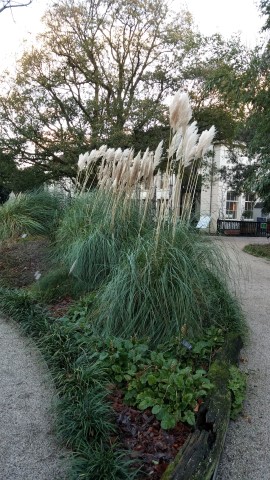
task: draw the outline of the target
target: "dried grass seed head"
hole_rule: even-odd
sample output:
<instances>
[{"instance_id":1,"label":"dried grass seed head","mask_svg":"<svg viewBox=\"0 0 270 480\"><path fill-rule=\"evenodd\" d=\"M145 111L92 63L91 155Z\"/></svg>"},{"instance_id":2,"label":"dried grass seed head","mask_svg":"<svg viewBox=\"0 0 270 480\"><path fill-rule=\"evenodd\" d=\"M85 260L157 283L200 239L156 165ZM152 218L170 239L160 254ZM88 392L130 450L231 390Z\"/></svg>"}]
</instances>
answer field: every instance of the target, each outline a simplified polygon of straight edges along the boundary
<instances>
[{"instance_id":1,"label":"dried grass seed head","mask_svg":"<svg viewBox=\"0 0 270 480\"><path fill-rule=\"evenodd\" d=\"M80 154L79 157L78 162L77 166L78 164L78 169L79 171L83 170L86 166L87 159L88 157L88 153L84 153L86 154Z\"/></svg>"},{"instance_id":2,"label":"dried grass seed head","mask_svg":"<svg viewBox=\"0 0 270 480\"><path fill-rule=\"evenodd\" d=\"M192 116L192 110L190 104L189 97L187 93L178 91L175 95L169 108L170 120L170 125L174 132L185 126L186 128Z\"/></svg>"},{"instance_id":3,"label":"dried grass seed head","mask_svg":"<svg viewBox=\"0 0 270 480\"><path fill-rule=\"evenodd\" d=\"M199 158L203 156L206 152L210 146L216 133L216 130L214 126L213 126L208 130L203 131L199 139L196 152L196 158Z\"/></svg>"},{"instance_id":4,"label":"dried grass seed head","mask_svg":"<svg viewBox=\"0 0 270 480\"><path fill-rule=\"evenodd\" d=\"M163 140L161 140L161 141L158 145L158 146L155 151L154 158L154 168L156 168L159 164L161 160L163 151Z\"/></svg>"}]
</instances>

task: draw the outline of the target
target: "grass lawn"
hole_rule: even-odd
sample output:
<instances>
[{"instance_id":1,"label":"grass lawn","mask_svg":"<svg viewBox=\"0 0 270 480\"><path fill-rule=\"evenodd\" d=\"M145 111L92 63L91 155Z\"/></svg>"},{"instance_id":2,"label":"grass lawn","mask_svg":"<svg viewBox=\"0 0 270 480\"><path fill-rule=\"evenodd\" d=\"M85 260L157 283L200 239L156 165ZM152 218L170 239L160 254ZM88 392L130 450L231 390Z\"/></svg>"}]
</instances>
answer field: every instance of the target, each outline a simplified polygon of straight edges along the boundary
<instances>
[{"instance_id":1,"label":"grass lawn","mask_svg":"<svg viewBox=\"0 0 270 480\"><path fill-rule=\"evenodd\" d=\"M243 250L247 253L251 254L255 256L266 258L270 260L270 243L262 245L256 244L252 244L245 246Z\"/></svg>"}]
</instances>

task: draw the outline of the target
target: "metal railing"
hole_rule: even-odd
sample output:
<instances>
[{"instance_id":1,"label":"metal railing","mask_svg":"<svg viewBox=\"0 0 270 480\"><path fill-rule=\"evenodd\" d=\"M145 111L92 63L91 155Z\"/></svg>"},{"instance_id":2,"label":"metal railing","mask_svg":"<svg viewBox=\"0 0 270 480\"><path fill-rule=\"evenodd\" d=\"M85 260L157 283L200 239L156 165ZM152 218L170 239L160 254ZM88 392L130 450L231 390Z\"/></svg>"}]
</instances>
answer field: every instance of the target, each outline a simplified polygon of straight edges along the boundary
<instances>
[{"instance_id":1,"label":"metal railing","mask_svg":"<svg viewBox=\"0 0 270 480\"><path fill-rule=\"evenodd\" d=\"M223 220L217 219L217 232L221 234L230 235L256 236L270 236L270 222L241 221L233 220Z\"/></svg>"}]
</instances>

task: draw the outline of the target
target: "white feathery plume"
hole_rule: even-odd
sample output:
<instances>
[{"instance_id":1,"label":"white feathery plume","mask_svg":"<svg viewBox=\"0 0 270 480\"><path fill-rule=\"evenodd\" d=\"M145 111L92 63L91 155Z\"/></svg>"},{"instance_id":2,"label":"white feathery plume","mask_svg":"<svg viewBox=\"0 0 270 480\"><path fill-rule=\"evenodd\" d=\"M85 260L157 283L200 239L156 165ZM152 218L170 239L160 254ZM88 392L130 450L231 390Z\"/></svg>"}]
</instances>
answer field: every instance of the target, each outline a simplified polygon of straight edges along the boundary
<instances>
[{"instance_id":1,"label":"white feathery plume","mask_svg":"<svg viewBox=\"0 0 270 480\"><path fill-rule=\"evenodd\" d=\"M88 155L88 153L84 154L80 154L79 156L78 163L77 166L78 164L78 170L80 171L84 169L85 168ZM87 154L87 158L86 156Z\"/></svg>"},{"instance_id":2,"label":"white feathery plume","mask_svg":"<svg viewBox=\"0 0 270 480\"><path fill-rule=\"evenodd\" d=\"M182 134L180 130L178 130L174 135L172 139L171 143L169 147L169 150L168 155L170 159L178 149L179 146L181 142L182 136Z\"/></svg>"},{"instance_id":3,"label":"white feathery plume","mask_svg":"<svg viewBox=\"0 0 270 480\"><path fill-rule=\"evenodd\" d=\"M143 156L141 167L141 174L143 178L144 182L145 181L148 175L149 164L149 160L151 152L150 153L149 149L148 147Z\"/></svg>"},{"instance_id":4,"label":"white feathery plume","mask_svg":"<svg viewBox=\"0 0 270 480\"><path fill-rule=\"evenodd\" d=\"M113 161L115 157L115 150L114 148L110 148L106 150L105 157L108 162L109 162Z\"/></svg>"},{"instance_id":5,"label":"white feathery plume","mask_svg":"<svg viewBox=\"0 0 270 480\"><path fill-rule=\"evenodd\" d=\"M162 179L161 172L159 169L155 177L155 184L157 189L160 190L161 188Z\"/></svg>"},{"instance_id":6,"label":"white feathery plume","mask_svg":"<svg viewBox=\"0 0 270 480\"><path fill-rule=\"evenodd\" d=\"M98 158L98 153L96 149L93 150L89 153L88 153L86 161L88 167L91 163L94 163L99 157Z\"/></svg>"},{"instance_id":7,"label":"white feathery plume","mask_svg":"<svg viewBox=\"0 0 270 480\"><path fill-rule=\"evenodd\" d=\"M101 165L99 167L97 177L99 181L101 180L104 175L105 163L105 157L103 157L102 160Z\"/></svg>"},{"instance_id":8,"label":"white feathery plume","mask_svg":"<svg viewBox=\"0 0 270 480\"><path fill-rule=\"evenodd\" d=\"M123 185L127 183L129 178L130 168L130 162L129 158L125 157L123 153L122 161L123 163L123 168L121 173L121 177L119 179L119 183L121 183Z\"/></svg>"},{"instance_id":9,"label":"white feathery plume","mask_svg":"<svg viewBox=\"0 0 270 480\"><path fill-rule=\"evenodd\" d=\"M185 128L188 124L192 116L192 111L189 100L189 97L187 93L178 91L175 95L169 108L170 120L170 125L173 130L176 131L183 127Z\"/></svg>"},{"instance_id":10,"label":"white feathery plume","mask_svg":"<svg viewBox=\"0 0 270 480\"><path fill-rule=\"evenodd\" d=\"M141 152L139 152L136 156L133 161L133 165L131 169L131 172L130 181L132 185L136 183L140 170L141 162Z\"/></svg>"},{"instance_id":11,"label":"white feathery plume","mask_svg":"<svg viewBox=\"0 0 270 480\"><path fill-rule=\"evenodd\" d=\"M95 149L94 148L91 152L86 154L87 155L86 160L87 165L89 165L93 162L97 160L99 158L98 155L98 151Z\"/></svg>"},{"instance_id":12,"label":"white feathery plume","mask_svg":"<svg viewBox=\"0 0 270 480\"><path fill-rule=\"evenodd\" d=\"M129 154L132 154L133 150L129 148L127 148L123 151L122 156L123 154L123 158L127 158L131 155Z\"/></svg>"},{"instance_id":13,"label":"white feathery plume","mask_svg":"<svg viewBox=\"0 0 270 480\"><path fill-rule=\"evenodd\" d=\"M183 149L185 152L186 148L186 147L190 139L194 134L198 134L198 130L197 123L198 122L194 121L187 127L185 134L183 138Z\"/></svg>"},{"instance_id":14,"label":"white feathery plume","mask_svg":"<svg viewBox=\"0 0 270 480\"><path fill-rule=\"evenodd\" d=\"M105 154L105 151L106 153L108 147L106 147L108 146L104 144L100 146L98 150L99 154L103 154L101 155Z\"/></svg>"},{"instance_id":15,"label":"white feathery plume","mask_svg":"<svg viewBox=\"0 0 270 480\"><path fill-rule=\"evenodd\" d=\"M214 126L213 126L208 130L203 131L200 137L198 142L196 154L196 158L199 158L203 156L206 152L210 146L212 142L216 132L216 130Z\"/></svg>"},{"instance_id":16,"label":"white feathery plume","mask_svg":"<svg viewBox=\"0 0 270 480\"><path fill-rule=\"evenodd\" d=\"M158 145L158 146L155 151L154 158L154 168L156 168L159 164L160 163L163 151L163 139Z\"/></svg>"},{"instance_id":17,"label":"white feathery plume","mask_svg":"<svg viewBox=\"0 0 270 480\"><path fill-rule=\"evenodd\" d=\"M149 148L148 146L147 148L143 155L141 162L140 175L139 179L142 179L145 175L148 164Z\"/></svg>"},{"instance_id":18,"label":"white feathery plume","mask_svg":"<svg viewBox=\"0 0 270 480\"><path fill-rule=\"evenodd\" d=\"M185 165L187 165L195 158L197 150L197 146L195 145L194 147L190 149L188 154L185 159Z\"/></svg>"},{"instance_id":19,"label":"white feathery plume","mask_svg":"<svg viewBox=\"0 0 270 480\"><path fill-rule=\"evenodd\" d=\"M198 140L198 130L196 122L193 122L188 128L186 132L185 139L183 147L184 147L184 154L183 152L184 158L184 162L186 166L189 163L190 159L194 157L196 149L196 145Z\"/></svg>"},{"instance_id":20,"label":"white feathery plume","mask_svg":"<svg viewBox=\"0 0 270 480\"><path fill-rule=\"evenodd\" d=\"M122 150L123 149L119 148L115 151L115 161L116 163L119 162L120 158L121 160L122 154Z\"/></svg>"},{"instance_id":21,"label":"white feathery plume","mask_svg":"<svg viewBox=\"0 0 270 480\"><path fill-rule=\"evenodd\" d=\"M125 163L121 157L118 163L115 172L116 186L117 188L119 181L120 183L121 178Z\"/></svg>"},{"instance_id":22,"label":"white feathery plume","mask_svg":"<svg viewBox=\"0 0 270 480\"><path fill-rule=\"evenodd\" d=\"M152 187L153 183L154 175L153 177L154 170L153 153L151 152L149 157L149 161L147 173L146 177L144 178L145 184L145 188L148 190Z\"/></svg>"}]
</instances>

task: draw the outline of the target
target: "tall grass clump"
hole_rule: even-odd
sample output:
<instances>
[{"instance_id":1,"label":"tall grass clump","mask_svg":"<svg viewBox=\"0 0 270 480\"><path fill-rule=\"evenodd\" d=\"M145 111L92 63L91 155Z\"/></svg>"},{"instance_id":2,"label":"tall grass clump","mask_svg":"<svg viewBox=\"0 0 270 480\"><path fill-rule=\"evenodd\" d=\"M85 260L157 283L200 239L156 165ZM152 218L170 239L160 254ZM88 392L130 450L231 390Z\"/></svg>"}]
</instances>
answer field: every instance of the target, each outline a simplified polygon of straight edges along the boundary
<instances>
[{"instance_id":1,"label":"tall grass clump","mask_svg":"<svg viewBox=\"0 0 270 480\"><path fill-rule=\"evenodd\" d=\"M59 194L55 194L48 191L39 189L40 190L15 195L9 198L9 200L0 206L0 241L13 239L23 234L38 235L52 235L56 227L61 211L63 207L64 197Z\"/></svg>"},{"instance_id":2,"label":"tall grass clump","mask_svg":"<svg viewBox=\"0 0 270 480\"><path fill-rule=\"evenodd\" d=\"M55 247L55 253L57 260L69 270L73 276L85 285L88 290L96 289L107 277L112 270L118 263L120 258L124 251L131 247L139 236L144 234L153 227L153 219L147 210L143 230L141 226L144 213L138 207L138 202L134 199L125 202L125 197L115 205L115 198L112 193L97 189L76 196L72 200L70 205L66 210L56 234Z\"/></svg>"},{"instance_id":3,"label":"tall grass clump","mask_svg":"<svg viewBox=\"0 0 270 480\"><path fill-rule=\"evenodd\" d=\"M241 320L240 310L235 301L230 294L226 285L226 261L219 250L213 247L212 242L190 230L185 224L178 225L172 241L172 232L168 229L164 229L160 232L158 244L155 237L140 240L133 249L126 253L106 284L98 293L94 310L95 322L98 333L102 335L119 335L127 338L134 335L149 338L150 344L155 345L162 341L180 333L182 327L187 324L190 334L197 334L207 327L214 324L223 328L235 329L240 328Z\"/></svg>"}]
</instances>

